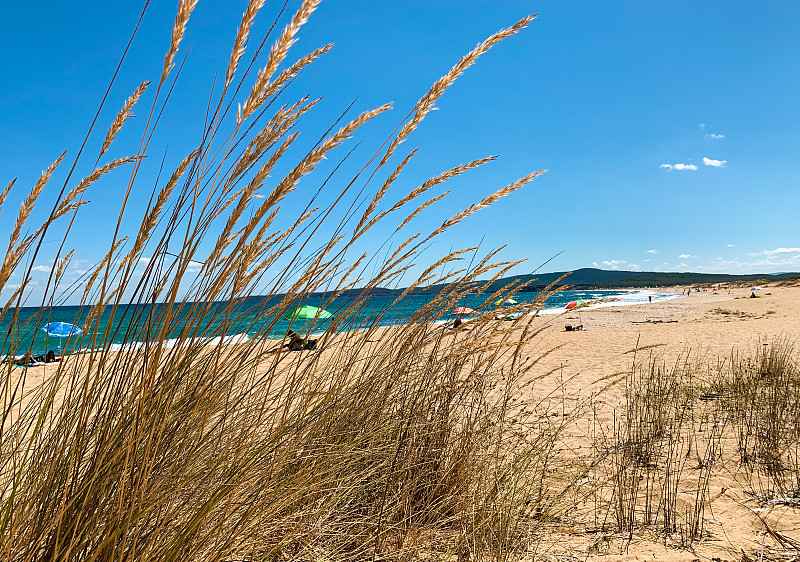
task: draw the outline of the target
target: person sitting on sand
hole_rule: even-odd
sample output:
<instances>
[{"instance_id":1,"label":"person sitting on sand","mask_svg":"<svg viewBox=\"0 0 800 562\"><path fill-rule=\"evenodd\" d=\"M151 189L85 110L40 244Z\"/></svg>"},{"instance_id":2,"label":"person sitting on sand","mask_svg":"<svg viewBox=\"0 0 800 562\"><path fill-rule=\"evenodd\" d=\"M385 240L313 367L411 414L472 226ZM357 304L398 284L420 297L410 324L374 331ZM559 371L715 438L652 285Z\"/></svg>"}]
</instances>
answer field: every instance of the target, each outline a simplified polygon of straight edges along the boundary
<instances>
[{"instance_id":1,"label":"person sitting on sand","mask_svg":"<svg viewBox=\"0 0 800 562\"><path fill-rule=\"evenodd\" d=\"M311 350L316 347L317 339L312 339L304 338L292 330L288 329L285 338L285 343L280 347L273 348L267 352L270 353L279 353L283 351L294 351Z\"/></svg>"},{"instance_id":2,"label":"person sitting on sand","mask_svg":"<svg viewBox=\"0 0 800 562\"><path fill-rule=\"evenodd\" d=\"M456 318L453 323L453 329L459 329L463 323L462 319L460 318Z\"/></svg>"},{"instance_id":3,"label":"person sitting on sand","mask_svg":"<svg viewBox=\"0 0 800 562\"><path fill-rule=\"evenodd\" d=\"M305 345L305 340L295 332L291 329L287 331L286 336L288 340L284 347L285 347L290 351L300 351L304 349Z\"/></svg>"},{"instance_id":4,"label":"person sitting on sand","mask_svg":"<svg viewBox=\"0 0 800 562\"><path fill-rule=\"evenodd\" d=\"M60 361L60 357L59 359L55 354L53 350L49 350L45 356L44 361L46 363L56 362Z\"/></svg>"}]
</instances>

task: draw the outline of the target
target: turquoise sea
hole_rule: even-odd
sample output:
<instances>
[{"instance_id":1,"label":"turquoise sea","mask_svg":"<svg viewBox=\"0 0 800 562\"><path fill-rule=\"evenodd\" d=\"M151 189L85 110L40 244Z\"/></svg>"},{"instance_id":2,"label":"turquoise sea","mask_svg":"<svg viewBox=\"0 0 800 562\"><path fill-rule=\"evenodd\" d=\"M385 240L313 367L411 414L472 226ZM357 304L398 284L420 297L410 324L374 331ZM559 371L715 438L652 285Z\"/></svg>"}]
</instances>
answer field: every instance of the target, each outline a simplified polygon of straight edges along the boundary
<instances>
[{"instance_id":1,"label":"turquoise sea","mask_svg":"<svg viewBox=\"0 0 800 562\"><path fill-rule=\"evenodd\" d=\"M18 323L20 347L11 350L10 310L0 324L0 334L4 335L3 354L20 354L31 349L34 355L42 354L51 349L59 353L92 348L119 349L123 342L140 342L154 337L169 340L182 333L191 333L212 343L224 337L228 342L240 342L255 338L280 338L290 326L299 331L323 332L332 320L317 321L312 326L296 321L291 325L289 321L266 312L280 300L275 297L250 297L235 308L239 312L233 317L224 313L227 307L220 303L209 304L208 313L203 315L203 325L199 325L189 313L178 315L178 320L166 329L157 322L160 305L132 307L122 306L116 311L114 323L109 321L111 311L107 310L95 320L99 335L93 341L91 331L86 324L89 307L62 306L45 309L30 307L20 309ZM372 325L387 326L405 322L422 306L431 300L426 296L409 296L394 305L395 297L370 296L357 311L346 318L340 317L353 301L349 299L336 299L325 308L336 317L339 331ZM645 304L679 297L679 295L633 290L587 290L583 291L563 291L549 296L541 314L556 314L564 311L567 304L574 300L618 299L613 302L599 303L595 307ZM48 323L58 321L70 323L85 329L84 333L64 339L49 337L41 328ZM477 294L464 297L457 306L477 308L485 303L489 295ZM538 293L516 293L513 298L521 303L533 301ZM320 299L309 298L304 304L321 305ZM454 318L445 310L441 321L448 321Z\"/></svg>"}]
</instances>

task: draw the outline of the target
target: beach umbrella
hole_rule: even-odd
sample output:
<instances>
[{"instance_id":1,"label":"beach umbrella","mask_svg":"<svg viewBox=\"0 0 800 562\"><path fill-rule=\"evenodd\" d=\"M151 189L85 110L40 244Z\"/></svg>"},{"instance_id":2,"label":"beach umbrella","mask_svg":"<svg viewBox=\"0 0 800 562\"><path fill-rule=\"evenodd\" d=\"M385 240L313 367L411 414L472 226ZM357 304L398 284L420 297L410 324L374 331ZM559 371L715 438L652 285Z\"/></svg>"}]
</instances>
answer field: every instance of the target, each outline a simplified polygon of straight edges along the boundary
<instances>
[{"instance_id":1,"label":"beach umbrella","mask_svg":"<svg viewBox=\"0 0 800 562\"><path fill-rule=\"evenodd\" d=\"M572 301L567 304L565 308L568 310L587 304L587 301L582 300L578 299L580 300Z\"/></svg>"},{"instance_id":2,"label":"beach umbrella","mask_svg":"<svg viewBox=\"0 0 800 562\"><path fill-rule=\"evenodd\" d=\"M327 319L333 316L330 312L320 308L308 305L305 305L286 312L283 316L284 319L289 320Z\"/></svg>"},{"instance_id":3,"label":"beach umbrella","mask_svg":"<svg viewBox=\"0 0 800 562\"><path fill-rule=\"evenodd\" d=\"M451 312L452 315L468 315L474 313L474 309L467 307L456 307L458 308L454 308Z\"/></svg>"},{"instance_id":4,"label":"beach umbrella","mask_svg":"<svg viewBox=\"0 0 800 562\"><path fill-rule=\"evenodd\" d=\"M51 322L40 329L49 336L59 338L59 355L61 351L61 344L60 339L80 334L83 330L79 327L70 323L60 322Z\"/></svg>"},{"instance_id":5,"label":"beach umbrella","mask_svg":"<svg viewBox=\"0 0 800 562\"><path fill-rule=\"evenodd\" d=\"M508 305L513 305L518 303L518 301L512 298L511 298L503 300L504 299L498 299L498 300L494 302L495 306Z\"/></svg>"},{"instance_id":6,"label":"beach umbrella","mask_svg":"<svg viewBox=\"0 0 800 562\"><path fill-rule=\"evenodd\" d=\"M41 328L48 336L60 338L65 338L71 336L80 334L83 330L79 327L65 322L52 322Z\"/></svg>"}]
</instances>

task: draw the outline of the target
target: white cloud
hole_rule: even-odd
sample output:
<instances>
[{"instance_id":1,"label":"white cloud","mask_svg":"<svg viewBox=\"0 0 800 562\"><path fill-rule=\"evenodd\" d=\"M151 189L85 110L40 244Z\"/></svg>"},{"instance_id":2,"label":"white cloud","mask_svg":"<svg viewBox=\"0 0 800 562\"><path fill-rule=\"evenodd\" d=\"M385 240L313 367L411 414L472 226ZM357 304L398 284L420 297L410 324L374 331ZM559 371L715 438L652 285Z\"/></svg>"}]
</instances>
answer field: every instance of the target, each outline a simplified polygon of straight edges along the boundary
<instances>
[{"instance_id":1,"label":"white cloud","mask_svg":"<svg viewBox=\"0 0 800 562\"><path fill-rule=\"evenodd\" d=\"M700 123L699 126L700 129L703 130L705 129L706 125L705 123Z\"/></svg>"},{"instance_id":2,"label":"white cloud","mask_svg":"<svg viewBox=\"0 0 800 562\"><path fill-rule=\"evenodd\" d=\"M694 271L706 273L738 273L742 274L761 273L771 273L789 271L800 271L800 248L777 248L773 250L767 250L760 252L747 254L749 257L743 259L738 257L731 259L717 258L709 264L702 266L693 266Z\"/></svg>"},{"instance_id":3,"label":"white cloud","mask_svg":"<svg viewBox=\"0 0 800 562\"><path fill-rule=\"evenodd\" d=\"M789 248L781 247L771 250L765 250L758 254L753 255L758 255L762 254L768 256L772 256L781 254L800 253L800 248Z\"/></svg>"},{"instance_id":4,"label":"white cloud","mask_svg":"<svg viewBox=\"0 0 800 562\"><path fill-rule=\"evenodd\" d=\"M607 267L609 267L614 270L620 269L619 268L619 266L625 264L625 260L618 260L614 259L612 260L605 260L601 262L601 263Z\"/></svg>"},{"instance_id":5,"label":"white cloud","mask_svg":"<svg viewBox=\"0 0 800 562\"><path fill-rule=\"evenodd\" d=\"M31 271L40 272L48 272L52 271L50 266L38 265L39 266L34 266Z\"/></svg>"},{"instance_id":6,"label":"white cloud","mask_svg":"<svg viewBox=\"0 0 800 562\"><path fill-rule=\"evenodd\" d=\"M678 163L674 164L661 164L660 167L665 168L671 171L676 170L682 171L689 170L693 171L698 169L697 165L691 164Z\"/></svg>"},{"instance_id":7,"label":"white cloud","mask_svg":"<svg viewBox=\"0 0 800 562\"><path fill-rule=\"evenodd\" d=\"M642 261L646 263L651 261L649 260L651 259L646 259L644 260Z\"/></svg>"},{"instance_id":8,"label":"white cloud","mask_svg":"<svg viewBox=\"0 0 800 562\"><path fill-rule=\"evenodd\" d=\"M705 157L703 157L703 161L704 165L708 166L717 167L724 167L728 161L724 160L718 160L712 159Z\"/></svg>"},{"instance_id":9,"label":"white cloud","mask_svg":"<svg viewBox=\"0 0 800 562\"><path fill-rule=\"evenodd\" d=\"M718 134L712 133L708 135L706 135L713 139L718 139L716 140L724 139L726 135L722 134Z\"/></svg>"},{"instance_id":10,"label":"white cloud","mask_svg":"<svg viewBox=\"0 0 800 562\"><path fill-rule=\"evenodd\" d=\"M658 254L658 251L654 249L650 249L652 250L647 250L647 253L650 254Z\"/></svg>"},{"instance_id":11,"label":"white cloud","mask_svg":"<svg viewBox=\"0 0 800 562\"><path fill-rule=\"evenodd\" d=\"M694 259L698 257L696 255L686 254L680 254L679 257L679 259Z\"/></svg>"},{"instance_id":12,"label":"white cloud","mask_svg":"<svg viewBox=\"0 0 800 562\"><path fill-rule=\"evenodd\" d=\"M733 244L727 244L727 245L728 248L732 248L736 246Z\"/></svg>"},{"instance_id":13,"label":"white cloud","mask_svg":"<svg viewBox=\"0 0 800 562\"><path fill-rule=\"evenodd\" d=\"M630 262L626 260L618 259L613 259L609 260L604 260L598 264L598 262L593 262L594 267L604 267L608 268L612 270L618 270L624 268L630 270L639 271L640 267L638 264Z\"/></svg>"}]
</instances>

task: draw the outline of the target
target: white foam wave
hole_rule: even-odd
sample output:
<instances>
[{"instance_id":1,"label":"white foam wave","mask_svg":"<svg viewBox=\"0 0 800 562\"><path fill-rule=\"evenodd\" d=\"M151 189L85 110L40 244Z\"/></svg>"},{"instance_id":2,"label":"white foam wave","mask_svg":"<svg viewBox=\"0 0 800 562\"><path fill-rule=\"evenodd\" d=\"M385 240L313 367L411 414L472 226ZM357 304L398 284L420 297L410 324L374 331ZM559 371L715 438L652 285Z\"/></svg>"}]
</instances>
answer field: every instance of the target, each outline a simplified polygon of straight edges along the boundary
<instances>
[{"instance_id":1,"label":"white foam wave","mask_svg":"<svg viewBox=\"0 0 800 562\"><path fill-rule=\"evenodd\" d=\"M672 293L660 293L648 290L630 290L614 296L617 300L597 303L578 310L596 309L600 308L648 304L681 298L684 295ZM560 314L566 312L566 307L547 308L543 309L539 314Z\"/></svg>"},{"instance_id":2,"label":"white foam wave","mask_svg":"<svg viewBox=\"0 0 800 562\"><path fill-rule=\"evenodd\" d=\"M245 333L235 334L225 336L219 336L211 338L202 338L195 341L204 346L240 344L250 341L249 336ZM109 346L110 351L144 350L147 342L135 341L134 342L114 343ZM181 339L175 338L163 340L162 347L169 349L174 348Z\"/></svg>"}]
</instances>

